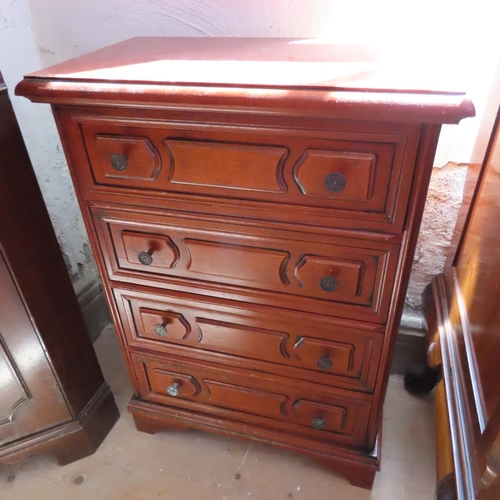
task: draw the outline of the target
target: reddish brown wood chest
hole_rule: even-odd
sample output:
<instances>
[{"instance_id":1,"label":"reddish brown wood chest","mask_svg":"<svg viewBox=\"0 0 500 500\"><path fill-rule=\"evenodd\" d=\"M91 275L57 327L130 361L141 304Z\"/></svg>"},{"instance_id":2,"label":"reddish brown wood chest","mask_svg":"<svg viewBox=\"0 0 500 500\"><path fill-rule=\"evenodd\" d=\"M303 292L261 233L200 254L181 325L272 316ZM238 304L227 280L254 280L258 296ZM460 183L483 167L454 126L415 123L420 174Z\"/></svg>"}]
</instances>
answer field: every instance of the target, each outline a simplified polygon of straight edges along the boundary
<instances>
[{"instance_id":1,"label":"reddish brown wood chest","mask_svg":"<svg viewBox=\"0 0 500 500\"><path fill-rule=\"evenodd\" d=\"M341 47L304 40L272 39L186 39L138 38L99 51L27 76L16 91L36 102L51 102L135 391L129 407L140 430L193 427L247 438L300 452L346 475L355 484L370 488L379 463L381 413L393 351L440 126L473 115L473 107L461 91L429 87L392 81L394 66L379 68L376 52L360 47Z\"/></svg>"}]
</instances>

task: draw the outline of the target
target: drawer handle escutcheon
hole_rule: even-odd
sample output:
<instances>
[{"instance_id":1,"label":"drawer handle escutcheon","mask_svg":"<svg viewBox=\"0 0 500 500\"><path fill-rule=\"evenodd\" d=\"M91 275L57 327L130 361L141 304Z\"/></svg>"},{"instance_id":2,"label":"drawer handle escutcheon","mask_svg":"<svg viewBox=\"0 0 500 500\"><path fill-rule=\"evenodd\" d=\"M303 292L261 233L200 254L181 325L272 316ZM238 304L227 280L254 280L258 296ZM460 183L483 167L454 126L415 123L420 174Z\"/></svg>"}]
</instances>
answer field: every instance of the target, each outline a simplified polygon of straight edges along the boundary
<instances>
[{"instance_id":1,"label":"drawer handle escutcheon","mask_svg":"<svg viewBox=\"0 0 500 500\"><path fill-rule=\"evenodd\" d=\"M326 354L325 356L324 356L317 361L317 366L321 369L327 371L325 370L329 370L332 368L333 364L332 362Z\"/></svg>"},{"instance_id":2,"label":"drawer handle escutcheon","mask_svg":"<svg viewBox=\"0 0 500 500\"><path fill-rule=\"evenodd\" d=\"M153 255L153 250L150 250L146 252L140 252L138 255L138 259L142 265L151 265L153 262L152 253Z\"/></svg>"},{"instance_id":3,"label":"drawer handle escutcheon","mask_svg":"<svg viewBox=\"0 0 500 500\"><path fill-rule=\"evenodd\" d=\"M324 291L329 292L335 291L337 288L338 284L336 280L333 276L328 276L321 279L320 284L321 287Z\"/></svg>"},{"instance_id":4,"label":"drawer handle escutcheon","mask_svg":"<svg viewBox=\"0 0 500 500\"><path fill-rule=\"evenodd\" d=\"M342 174L338 173L330 173L325 179L325 188L329 191L335 193L341 192L345 188L346 184L346 179Z\"/></svg>"},{"instance_id":5,"label":"drawer handle escutcheon","mask_svg":"<svg viewBox=\"0 0 500 500\"><path fill-rule=\"evenodd\" d=\"M169 395L173 397L177 397L179 394L178 387L179 389L179 383L175 382L177 383L175 383L167 388L167 392Z\"/></svg>"},{"instance_id":6,"label":"drawer handle escutcheon","mask_svg":"<svg viewBox=\"0 0 500 500\"><path fill-rule=\"evenodd\" d=\"M111 165L115 170L120 171L124 171L127 167L127 156L122 155L118 154L114 154L110 157L110 161Z\"/></svg>"},{"instance_id":7,"label":"drawer handle escutcheon","mask_svg":"<svg viewBox=\"0 0 500 500\"><path fill-rule=\"evenodd\" d=\"M325 426L325 421L320 417L313 420L312 423L313 428L317 430L324 430L326 425Z\"/></svg>"},{"instance_id":8,"label":"drawer handle escutcheon","mask_svg":"<svg viewBox=\"0 0 500 500\"><path fill-rule=\"evenodd\" d=\"M161 323L163 324L158 324L154 326L154 333L159 336L162 337L166 336L167 335L167 331L166 327L167 323L165 322Z\"/></svg>"}]
</instances>

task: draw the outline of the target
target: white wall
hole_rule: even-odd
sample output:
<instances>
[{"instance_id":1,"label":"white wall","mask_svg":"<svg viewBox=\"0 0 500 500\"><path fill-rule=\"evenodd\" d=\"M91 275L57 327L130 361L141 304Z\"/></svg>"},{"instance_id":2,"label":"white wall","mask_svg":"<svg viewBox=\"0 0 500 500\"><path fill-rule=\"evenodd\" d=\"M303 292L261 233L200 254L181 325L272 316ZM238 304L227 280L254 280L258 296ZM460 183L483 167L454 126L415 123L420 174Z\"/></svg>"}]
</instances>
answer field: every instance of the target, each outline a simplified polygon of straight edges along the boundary
<instances>
[{"instance_id":1,"label":"white wall","mask_svg":"<svg viewBox=\"0 0 500 500\"><path fill-rule=\"evenodd\" d=\"M380 44L393 44L400 47L453 46L464 65L463 77L473 98L480 118L494 67L490 60L498 55L495 20L500 12L500 6L492 0L420 0L413 2L401 0L178 0L174 1L154 0L30 0L33 23L43 65L49 65L134 36L145 35L157 36L312 37L325 37L341 43ZM442 166L449 162L468 163L480 119L466 121L458 127L444 127L441 144L436 159L436 165Z\"/></svg>"},{"instance_id":2,"label":"white wall","mask_svg":"<svg viewBox=\"0 0 500 500\"><path fill-rule=\"evenodd\" d=\"M69 270L73 276L78 274L86 280L95 279L95 272L88 248L88 241L82 219L59 140L55 124L49 106L45 105L33 105L28 100L14 97L13 92L16 84L22 79L23 75L42 65L35 35L32 28L29 0L0 0L0 69L8 86L15 110L34 168Z\"/></svg>"},{"instance_id":3,"label":"white wall","mask_svg":"<svg viewBox=\"0 0 500 500\"><path fill-rule=\"evenodd\" d=\"M397 0L144 0L19 0L12 6L8 0L0 0L2 30L6 17L18 23L13 33L1 36L10 42L10 56L0 51L0 65L11 87L26 72L138 35L167 36L229 36L324 37L343 43L391 44L400 48L427 45L454 46L463 62L463 73L478 112L478 118L464 121L460 126L444 126L435 165L441 167L449 163L463 164L469 162L494 66L490 61L498 57L499 42L495 39L496 2L489 0L421 0L413 2ZM15 106L63 248L71 263L73 271L80 261L85 265L84 238L73 195L68 186L68 178L52 122L43 106L29 104L16 99ZM463 175L453 175L449 189L460 194ZM429 268L439 273L444 247L439 258L429 264ZM437 227L431 230L446 234L450 230ZM456 195L450 204L457 206ZM413 303L418 306L418 300L413 296Z\"/></svg>"}]
</instances>

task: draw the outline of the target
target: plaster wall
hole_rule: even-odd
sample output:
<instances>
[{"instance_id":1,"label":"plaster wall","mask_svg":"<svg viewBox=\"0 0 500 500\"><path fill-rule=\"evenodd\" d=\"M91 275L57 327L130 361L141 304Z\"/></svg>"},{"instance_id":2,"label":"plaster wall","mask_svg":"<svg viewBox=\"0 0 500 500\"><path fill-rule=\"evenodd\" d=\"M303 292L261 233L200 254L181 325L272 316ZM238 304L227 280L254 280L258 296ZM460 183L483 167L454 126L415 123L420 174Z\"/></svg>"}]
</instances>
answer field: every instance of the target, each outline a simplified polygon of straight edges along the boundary
<instances>
[{"instance_id":1,"label":"plaster wall","mask_svg":"<svg viewBox=\"0 0 500 500\"><path fill-rule=\"evenodd\" d=\"M85 230L58 136L55 124L49 107L45 105L34 106L28 100L14 97L13 92L16 84L22 79L23 75L42 65L35 35L32 28L30 6L28 0L0 0L0 69L8 86L18 120L53 224L69 271L73 278L77 276L88 281L95 280L96 276Z\"/></svg>"},{"instance_id":2,"label":"plaster wall","mask_svg":"<svg viewBox=\"0 0 500 500\"><path fill-rule=\"evenodd\" d=\"M499 54L494 38L495 3L488 0L467 1L427 0L412 3L390 0L180 0L171 3L160 0L16 0L0 0L0 42L0 66L12 90L24 73L88 52L133 36L222 36L321 37L341 43L386 44L401 48L418 48L424 45L454 46L462 65L466 84L476 106L478 118L466 120L458 126L444 126L435 163L436 168L424 222L414 275L408 296L408 306L418 309L420 302L419 296L423 282L441 270L460 200L465 170L470 159L495 66L492 62ZM51 115L46 106L29 104L26 100L15 98L14 105L71 273L93 273L86 248L87 242Z\"/></svg>"}]
</instances>

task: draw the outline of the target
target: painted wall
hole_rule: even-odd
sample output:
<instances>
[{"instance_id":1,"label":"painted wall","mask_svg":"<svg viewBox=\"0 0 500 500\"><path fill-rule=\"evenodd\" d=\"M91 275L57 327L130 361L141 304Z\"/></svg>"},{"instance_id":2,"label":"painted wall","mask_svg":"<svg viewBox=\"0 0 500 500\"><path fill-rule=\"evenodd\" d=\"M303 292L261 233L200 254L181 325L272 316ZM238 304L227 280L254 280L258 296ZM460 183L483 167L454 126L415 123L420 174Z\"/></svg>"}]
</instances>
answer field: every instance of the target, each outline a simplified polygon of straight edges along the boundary
<instances>
[{"instance_id":1,"label":"painted wall","mask_svg":"<svg viewBox=\"0 0 500 500\"><path fill-rule=\"evenodd\" d=\"M412 3L390 0L180 0L171 3L160 0L19 0L15 1L0 0L2 39L9 47L0 49L0 65L11 87L24 73L101 47L134 36L144 35L163 36L229 36L324 37L343 43L363 43L392 44L398 47L417 47L436 44L456 47L463 66L468 88L476 105L479 118L467 120L457 127L445 126L435 163L437 167L426 215L425 238L420 246L408 301L408 305L418 309L421 286L441 269L460 199L466 164L470 159L494 67L491 61L498 57L498 43L494 43L495 2L484 0L469 1L421 0ZM89 266L86 238L77 209L52 119L47 108L16 99L15 107L71 272L85 273Z\"/></svg>"},{"instance_id":2,"label":"painted wall","mask_svg":"<svg viewBox=\"0 0 500 500\"><path fill-rule=\"evenodd\" d=\"M54 121L49 107L45 105L35 106L25 99L13 97L14 86L21 80L23 75L42 65L35 35L32 28L30 6L27 0L12 1L0 0L0 69L9 88L15 110L34 168L69 270L73 277L79 276L86 281L96 280L96 275L82 219L59 140Z\"/></svg>"}]
</instances>

